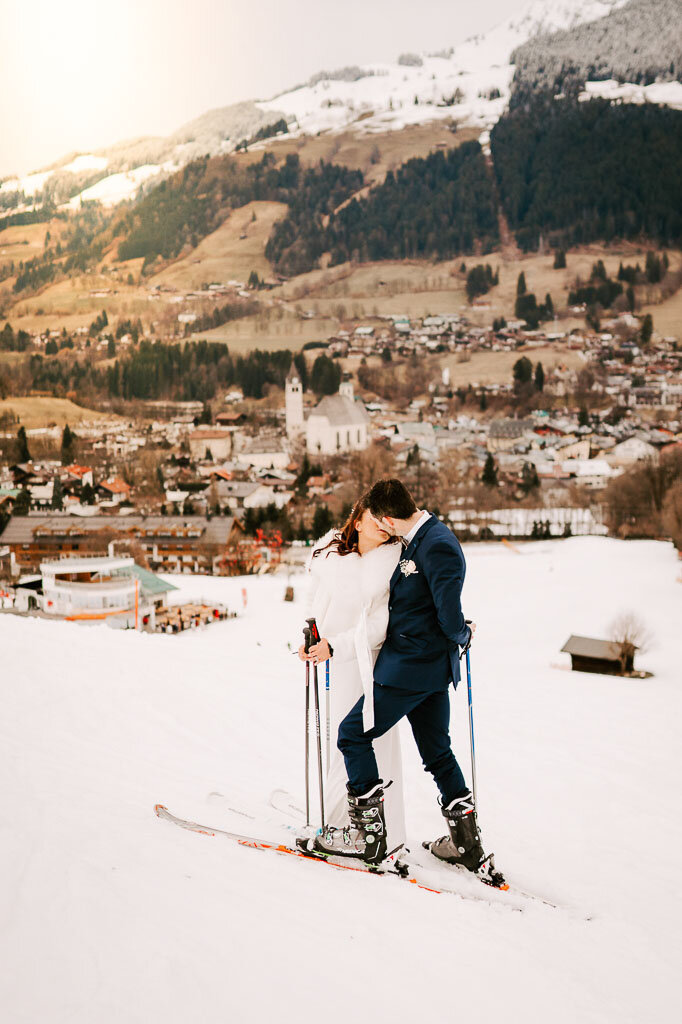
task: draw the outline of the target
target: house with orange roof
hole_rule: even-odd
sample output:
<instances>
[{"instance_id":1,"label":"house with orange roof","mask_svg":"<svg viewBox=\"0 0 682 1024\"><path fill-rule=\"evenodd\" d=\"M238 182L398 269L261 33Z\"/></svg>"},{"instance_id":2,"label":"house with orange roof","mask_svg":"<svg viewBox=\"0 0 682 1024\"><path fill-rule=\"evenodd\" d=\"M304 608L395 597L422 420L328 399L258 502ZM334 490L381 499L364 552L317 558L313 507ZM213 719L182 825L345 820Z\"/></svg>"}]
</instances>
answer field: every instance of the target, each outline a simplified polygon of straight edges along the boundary
<instances>
[{"instance_id":1,"label":"house with orange roof","mask_svg":"<svg viewBox=\"0 0 682 1024\"><path fill-rule=\"evenodd\" d=\"M114 505L118 505L130 499L131 488L121 477L116 477L110 480L100 482L97 487L97 490L105 501Z\"/></svg>"}]
</instances>

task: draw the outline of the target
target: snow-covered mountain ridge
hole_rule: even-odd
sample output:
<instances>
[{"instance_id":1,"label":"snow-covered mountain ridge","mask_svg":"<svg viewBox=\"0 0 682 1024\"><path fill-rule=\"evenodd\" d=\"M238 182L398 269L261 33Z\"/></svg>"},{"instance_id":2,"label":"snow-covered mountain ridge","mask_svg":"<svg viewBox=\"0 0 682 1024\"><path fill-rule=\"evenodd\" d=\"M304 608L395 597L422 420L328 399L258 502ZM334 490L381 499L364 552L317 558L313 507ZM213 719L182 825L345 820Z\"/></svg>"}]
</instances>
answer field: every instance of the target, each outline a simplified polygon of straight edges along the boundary
<instances>
[{"instance_id":1,"label":"snow-covered mountain ridge","mask_svg":"<svg viewBox=\"0 0 682 1024\"><path fill-rule=\"evenodd\" d=\"M251 101L209 111L164 139L142 139L116 145L95 154L81 154L42 172L3 181L0 193L23 193L28 199L42 192L54 176L86 170L100 170L101 178L73 197L71 205L94 199L109 206L136 195L142 181L171 172L203 153L229 152L260 128L285 116L292 134L351 130L363 134L391 131L440 119L451 119L459 125L473 125L487 133L508 106L513 75L512 52L526 40L600 19L624 6L628 0L530 0L527 6L485 34L478 35L438 54L404 54L395 61L335 72L319 72L308 83L264 101Z\"/></svg>"}]
</instances>

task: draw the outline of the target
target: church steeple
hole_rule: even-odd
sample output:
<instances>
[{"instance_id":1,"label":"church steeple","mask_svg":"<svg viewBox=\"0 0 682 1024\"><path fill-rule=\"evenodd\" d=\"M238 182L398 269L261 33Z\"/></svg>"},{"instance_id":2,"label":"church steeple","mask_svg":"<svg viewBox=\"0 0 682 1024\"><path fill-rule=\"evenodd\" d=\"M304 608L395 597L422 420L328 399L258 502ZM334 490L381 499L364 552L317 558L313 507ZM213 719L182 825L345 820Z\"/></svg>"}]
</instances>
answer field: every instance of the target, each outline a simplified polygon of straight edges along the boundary
<instances>
[{"instance_id":1,"label":"church steeple","mask_svg":"<svg viewBox=\"0 0 682 1024\"><path fill-rule=\"evenodd\" d=\"M303 389L301 379L293 360L285 382L285 407L286 429L287 436L292 437L303 432L304 428L303 397Z\"/></svg>"}]
</instances>

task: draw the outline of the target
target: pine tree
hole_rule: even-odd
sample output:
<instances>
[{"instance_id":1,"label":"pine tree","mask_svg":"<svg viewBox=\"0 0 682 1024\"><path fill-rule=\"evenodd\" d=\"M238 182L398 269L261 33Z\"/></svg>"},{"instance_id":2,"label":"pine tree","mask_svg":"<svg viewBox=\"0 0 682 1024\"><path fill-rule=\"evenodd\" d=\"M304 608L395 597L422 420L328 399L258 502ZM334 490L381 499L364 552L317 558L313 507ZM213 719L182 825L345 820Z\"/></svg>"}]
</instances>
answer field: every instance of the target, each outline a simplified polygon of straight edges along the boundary
<instances>
[{"instance_id":1,"label":"pine tree","mask_svg":"<svg viewBox=\"0 0 682 1024\"><path fill-rule=\"evenodd\" d=\"M533 368L530 360L525 356L517 360L513 367L514 386L522 385L530 382L532 378Z\"/></svg>"},{"instance_id":2,"label":"pine tree","mask_svg":"<svg viewBox=\"0 0 682 1024\"><path fill-rule=\"evenodd\" d=\"M75 449L75 441L76 439L67 422L63 430L61 445L61 459L62 465L68 465L72 463L74 459Z\"/></svg>"},{"instance_id":3,"label":"pine tree","mask_svg":"<svg viewBox=\"0 0 682 1024\"><path fill-rule=\"evenodd\" d=\"M535 374L534 381L536 390L540 392L544 391L545 376L543 367L541 362L538 362L535 369Z\"/></svg>"},{"instance_id":4,"label":"pine tree","mask_svg":"<svg viewBox=\"0 0 682 1024\"><path fill-rule=\"evenodd\" d=\"M17 497L14 504L13 513L16 516L25 516L29 514L31 500L30 493L26 488L23 488Z\"/></svg>"},{"instance_id":5,"label":"pine tree","mask_svg":"<svg viewBox=\"0 0 682 1024\"><path fill-rule=\"evenodd\" d=\"M550 293L547 293L545 297L545 301L544 305L547 319L554 319L554 308L552 299Z\"/></svg>"},{"instance_id":6,"label":"pine tree","mask_svg":"<svg viewBox=\"0 0 682 1024\"><path fill-rule=\"evenodd\" d=\"M640 331L640 338L641 342L644 347L648 346L651 340L653 329L653 320L651 314L646 314L642 321Z\"/></svg>"},{"instance_id":7,"label":"pine tree","mask_svg":"<svg viewBox=\"0 0 682 1024\"><path fill-rule=\"evenodd\" d=\"M578 425L581 427L589 426L589 416L588 411L585 405L582 405L579 411L578 420Z\"/></svg>"},{"instance_id":8,"label":"pine tree","mask_svg":"<svg viewBox=\"0 0 682 1024\"><path fill-rule=\"evenodd\" d=\"M19 427L16 440L16 461L19 463L31 462L31 457L28 444L25 427L23 425Z\"/></svg>"},{"instance_id":9,"label":"pine tree","mask_svg":"<svg viewBox=\"0 0 682 1024\"><path fill-rule=\"evenodd\" d=\"M558 250L555 255L553 266L554 269L566 269L566 254L564 250Z\"/></svg>"},{"instance_id":10,"label":"pine tree","mask_svg":"<svg viewBox=\"0 0 682 1024\"><path fill-rule=\"evenodd\" d=\"M313 537L318 538L323 536L333 527L333 517L326 504L316 505L316 507L313 519L312 529Z\"/></svg>"},{"instance_id":11,"label":"pine tree","mask_svg":"<svg viewBox=\"0 0 682 1024\"><path fill-rule=\"evenodd\" d=\"M61 479L59 475L57 475L54 480L53 485L53 493L51 507L53 510L62 511L64 506L63 501L63 488Z\"/></svg>"},{"instance_id":12,"label":"pine tree","mask_svg":"<svg viewBox=\"0 0 682 1024\"><path fill-rule=\"evenodd\" d=\"M517 289L516 293L518 297L526 293L527 289L526 284L525 273L521 272L518 277L517 284Z\"/></svg>"},{"instance_id":13,"label":"pine tree","mask_svg":"<svg viewBox=\"0 0 682 1024\"><path fill-rule=\"evenodd\" d=\"M481 478L484 485L491 487L498 487L498 483L497 468L493 457L491 453L488 453Z\"/></svg>"}]
</instances>

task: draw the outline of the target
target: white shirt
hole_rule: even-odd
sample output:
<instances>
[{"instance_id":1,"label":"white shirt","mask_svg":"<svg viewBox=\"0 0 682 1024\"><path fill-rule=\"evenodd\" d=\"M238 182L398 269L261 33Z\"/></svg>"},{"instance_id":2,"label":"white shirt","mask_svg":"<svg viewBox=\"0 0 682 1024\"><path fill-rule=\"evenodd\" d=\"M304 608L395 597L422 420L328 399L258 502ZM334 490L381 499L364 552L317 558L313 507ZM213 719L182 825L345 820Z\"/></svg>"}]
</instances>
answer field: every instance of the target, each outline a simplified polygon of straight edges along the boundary
<instances>
[{"instance_id":1,"label":"white shirt","mask_svg":"<svg viewBox=\"0 0 682 1024\"><path fill-rule=\"evenodd\" d=\"M404 542L406 546L410 544L422 526L431 518L431 514L425 510L422 513L420 518L413 528L404 536Z\"/></svg>"}]
</instances>

